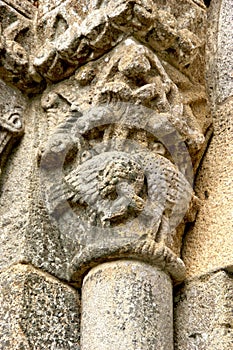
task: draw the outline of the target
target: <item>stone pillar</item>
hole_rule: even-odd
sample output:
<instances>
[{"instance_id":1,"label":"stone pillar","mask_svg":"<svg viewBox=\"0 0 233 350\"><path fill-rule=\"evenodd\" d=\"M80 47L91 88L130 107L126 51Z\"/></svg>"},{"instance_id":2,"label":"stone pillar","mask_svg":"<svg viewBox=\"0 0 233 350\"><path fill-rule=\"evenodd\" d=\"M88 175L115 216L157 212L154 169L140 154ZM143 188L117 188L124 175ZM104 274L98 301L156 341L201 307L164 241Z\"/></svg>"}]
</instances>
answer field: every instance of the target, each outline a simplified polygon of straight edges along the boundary
<instances>
[{"instance_id":1,"label":"stone pillar","mask_svg":"<svg viewBox=\"0 0 233 350\"><path fill-rule=\"evenodd\" d=\"M214 133L196 179L196 193L203 201L195 224L188 232L184 240L183 251L182 255L187 269L187 279L181 289L175 293L175 350L187 349L192 350L227 350L232 348L233 334L233 282L232 278L233 266L233 218L232 214L233 202L233 165L232 161L233 141L233 121L232 117L233 105L232 93L233 89L232 67L233 63L232 38L232 2L228 0L212 0L208 12L209 24L207 50L207 83L211 99L211 106L213 113L213 119Z\"/></svg>"},{"instance_id":2,"label":"stone pillar","mask_svg":"<svg viewBox=\"0 0 233 350\"><path fill-rule=\"evenodd\" d=\"M233 332L233 281L232 274L225 271L218 271L214 273L209 273L185 282L176 294L174 299L175 303L174 319L175 323L175 350L229 350L232 348Z\"/></svg>"},{"instance_id":3,"label":"stone pillar","mask_svg":"<svg viewBox=\"0 0 233 350\"><path fill-rule=\"evenodd\" d=\"M136 349L145 350L151 349L169 350L173 350L173 315L172 284L171 279L165 272L158 268L142 262L133 260L119 260L99 265L91 270L84 278L82 292L81 341L81 346L82 350L110 350L114 349L123 350L127 349L132 350Z\"/></svg>"},{"instance_id":4,"label":"stone pillar","mask_svg":"<svg viewBox=\"0 0 233 350\"><path fill-rule=\"evenodd\" d=\"M213 113L213 119L214 133L196 179L196 186L195 190L202 203L195 225L188 233L184 241L183 256L187 269L187 275L189 278L223 268L233 270L233 237L232 233L233 227L232 215L233 199L233 166L232 161L233 145L233 121L232 117L233 103L233 86L232 67L233 63L232 40L232 20L230 16L232 4L230 0L225 0L221 2L213 0L209 9L209 31L207 51L208 59L207 82L211 99L211 105Z\"/></svg>"}]
</instances>

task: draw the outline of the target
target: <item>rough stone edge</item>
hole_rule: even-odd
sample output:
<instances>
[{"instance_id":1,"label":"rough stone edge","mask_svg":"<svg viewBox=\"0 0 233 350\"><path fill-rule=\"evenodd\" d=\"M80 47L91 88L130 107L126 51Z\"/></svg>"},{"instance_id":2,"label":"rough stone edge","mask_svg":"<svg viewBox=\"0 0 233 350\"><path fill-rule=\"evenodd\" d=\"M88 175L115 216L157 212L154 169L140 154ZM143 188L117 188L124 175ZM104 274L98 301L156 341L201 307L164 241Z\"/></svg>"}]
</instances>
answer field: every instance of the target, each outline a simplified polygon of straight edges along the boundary
<instances>
[{"instance_id":1,"label":"rough stone edge","mask_svg":"<svg viewBox=\"0 0 233 350\"><path fill-rule=\"evenodd\" d=\"M218 105L223 104L232 94L221 98L220 84L219 61L221 59L220 50L220 46L221 44L220 39L221 23L220 23L223 7L225 0L211 0L209 8L207 10L207 18L208 24L207 32L206 55L206 81L207 89L210 99L212 112L214 117L214 112Z\"/></svg>"},{"instance_id":2,"label":"rough stone edge","mask_svg":"<svg viewBox=\"0 0 233 350\"><path fill-rule=\"evenodd\" d=\"M2 0L2 2L9 6L18 12L22 15L29 19L33 19L37 11L37 7L33 6L30 1L24 0L23 1L17 0Z\"/></svg>"}]
</instances>

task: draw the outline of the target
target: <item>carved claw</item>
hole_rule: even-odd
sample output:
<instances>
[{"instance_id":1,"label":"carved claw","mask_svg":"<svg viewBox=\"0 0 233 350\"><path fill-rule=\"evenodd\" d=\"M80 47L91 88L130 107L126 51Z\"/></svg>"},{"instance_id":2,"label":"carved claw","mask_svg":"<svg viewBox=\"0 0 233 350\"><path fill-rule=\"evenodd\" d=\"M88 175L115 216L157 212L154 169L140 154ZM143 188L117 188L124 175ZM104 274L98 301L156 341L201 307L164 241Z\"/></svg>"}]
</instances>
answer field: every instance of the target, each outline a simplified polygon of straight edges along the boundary
<instances>
[{"instance_id":1,"label":"carved claw","mask_svg":"<svg viewBox=\"0 0 233 350\"><path fill-rule=\"evenodd\" d=\"M161 220L159 228L154 238L156 242L161 243L166 245L168 239L168 235L172 234L171 233L171 230L169 220L163 213Z\"/></svg>"},{"instance_id":2,"label":"carved claw","mask_svg":"<svg viewBox=\"0 0 233 350\"><path fill-rule=\"evenodd\" d=\"M131 200L130 205L131 206L136 209L136 210L140 212L141 211L142 211L145 205L145 201L140 197L136 195L134 195Z\"/></svg>"}]
</instances>

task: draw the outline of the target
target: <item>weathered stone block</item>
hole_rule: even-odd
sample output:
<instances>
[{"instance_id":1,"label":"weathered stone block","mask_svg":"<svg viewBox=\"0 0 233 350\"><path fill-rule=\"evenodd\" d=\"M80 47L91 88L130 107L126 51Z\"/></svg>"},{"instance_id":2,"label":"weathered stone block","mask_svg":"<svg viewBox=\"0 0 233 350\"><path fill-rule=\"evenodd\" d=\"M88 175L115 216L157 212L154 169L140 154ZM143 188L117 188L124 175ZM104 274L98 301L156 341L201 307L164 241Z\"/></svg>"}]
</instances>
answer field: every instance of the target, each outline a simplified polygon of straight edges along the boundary
<instances>
[{"instance_id":1,"label":"weathered stone block","mask_svg":"<svg viewBox=\"0 0 233 350\"><path fill-rule=\"evenodd\" d=\"M10 269L6 270L0 274L0 316L1 322L0 327L1 349L7 350L26 349L24 350L34 349L38 350L47 349L59 350L72 349L79 350L79 321L80 305L78 292L54 278L30 266L22 265L16 265Z\"/></svg>"},{"instance_id":2,"label":"weathered stone block","mask_svg":"<svg viewBox=\"0 0 233 350\"><path fill-rule=\"evenodd\" d=\"M33 49L32 26L36 8L29 1L9 0L7 1L0 1L0 77L5 81L17 87L22 90L32 89L31 91L36 87L31 76L30 59Z\"/></svg>"},{"instance_id":3,"label":"weathered stone block","mask_svg":"<svg viewBox=\"0 0 233 350\"><path fill-rule=\"evenodd\" d=\"M187 234L184 241L183 252L183 258L187 268L187 276L191 276L203 274L215 270L223 268L228 268L233 266L233 257L232 253L233 249L233 223L232 219L233 197L233 178L232 155L233 129L232 111L233 105L233 101L230 99L215 112L214 121L214 135L200 169L196 182L196 192L202 203L195 225Z\"/></svg>"},{"instance_id":4,"label":"weathered stone block","mask_svg":"<svg viewBox=\"0 0 233 350\"><path fill-rule=\"evenodd\" d=\"M33 19L32 18L34 17L36 11L36 7L32 5L37 1L30 0L26 0L22 1L18 0L3 0L5 1L0 1L0 5L4 5L3 4L8 6L17 11L27 18Z\"/></svg>"},{"instance_id":5,"label":"weathered stone block","mask_svg":"<svg viewBox=\"0 0 233 350\"><path fill-rule=\"evenodd\" d=\"M228 350L232 348L233 330L233 280L232 276L224 271L220 271L212 274L206 275L186 283L175 295L175 350Z\"/></svg>"}]
</instances>

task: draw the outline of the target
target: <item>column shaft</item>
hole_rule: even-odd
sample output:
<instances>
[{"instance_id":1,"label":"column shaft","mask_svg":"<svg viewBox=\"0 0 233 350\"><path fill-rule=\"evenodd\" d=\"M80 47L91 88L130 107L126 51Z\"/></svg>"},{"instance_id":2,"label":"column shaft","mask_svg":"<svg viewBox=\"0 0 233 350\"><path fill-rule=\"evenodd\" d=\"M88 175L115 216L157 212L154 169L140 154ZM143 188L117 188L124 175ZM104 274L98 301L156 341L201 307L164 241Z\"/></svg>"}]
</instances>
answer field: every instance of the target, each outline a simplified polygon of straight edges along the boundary
<instances>
[{"instance_id":1,"label":"column shaft","mask_svg":"<svg viewBox=\"0 0 233 350\"><path fill-rule=\"evenodd\" d=\"M84 279L82 292L81 347L82 350L153 350L157 349L162 350L173 350L173 344L172 282L169 276L165 273L157 268L142 262L129 260L120 260L117 261L105 263L94 268L88 273Z\"/></svg>"}]
</instances>

